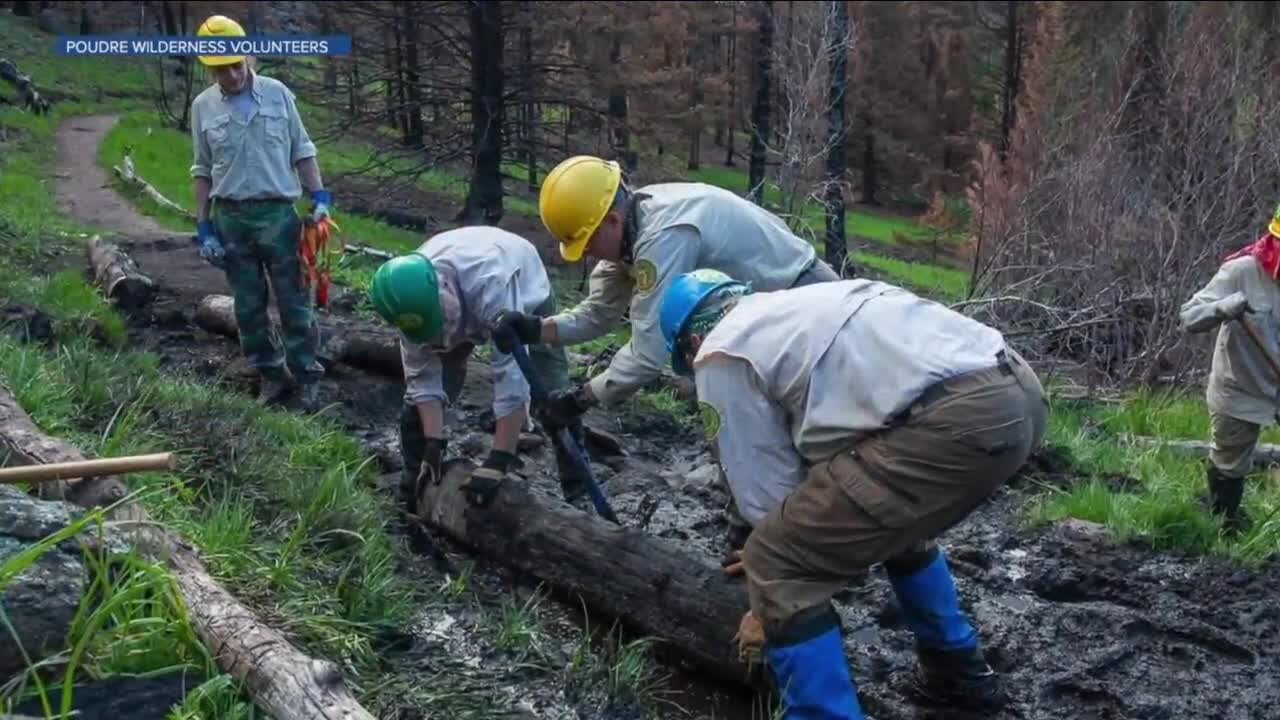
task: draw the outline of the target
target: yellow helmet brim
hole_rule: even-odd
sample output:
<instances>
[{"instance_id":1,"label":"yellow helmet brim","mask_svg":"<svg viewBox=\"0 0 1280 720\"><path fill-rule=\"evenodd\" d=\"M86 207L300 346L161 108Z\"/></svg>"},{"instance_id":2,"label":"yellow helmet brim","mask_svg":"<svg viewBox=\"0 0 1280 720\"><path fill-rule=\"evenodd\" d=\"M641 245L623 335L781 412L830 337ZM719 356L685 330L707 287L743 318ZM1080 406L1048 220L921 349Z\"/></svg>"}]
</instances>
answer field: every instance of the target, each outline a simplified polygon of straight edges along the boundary
<instances>
[{"instance_id":1,"label":"yellow helmet brim","mask_svg":"<svg viewBox=\"0 0 1280 720\"><path fill-rule=\"evenodd\" d=\"M560 244L559 247L562 258L568 262L577 262L581 259L585 252L589 237L581 241L568 244Z\"/></svg>"},{"instance_id":2,"label":"yellow helmet brim","mask_svg":"<svg viewBox=\"0 0 1280 720\"><path fill-rule=\"evenodd\" d=\"M234 65L245 60L245 56L199 56L199 61L204 65L210 67L220 67Z\"/></svg>"}]
</instances>

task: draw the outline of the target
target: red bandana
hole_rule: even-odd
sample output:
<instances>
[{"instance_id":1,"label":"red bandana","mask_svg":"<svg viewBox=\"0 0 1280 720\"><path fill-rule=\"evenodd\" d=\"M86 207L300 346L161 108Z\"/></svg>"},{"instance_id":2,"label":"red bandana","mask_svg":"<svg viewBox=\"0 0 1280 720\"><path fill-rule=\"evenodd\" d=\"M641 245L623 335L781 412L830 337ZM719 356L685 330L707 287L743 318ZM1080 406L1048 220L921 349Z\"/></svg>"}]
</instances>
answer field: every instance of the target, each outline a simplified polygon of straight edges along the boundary
<instances>
[{"instance_id":1,"label":"red bandana","mask_svg":"<svg viewBox=\"0 0 1280 720\"><path fill-rule=\"evenodd\" d=\"M1223 261L1228 261L1248 255L1254 257L1263 270L1274 279L1280 279L1280 240L1269 232L1260 237L1257 241L1226 257Z\"/></svg>"}]
</instances>

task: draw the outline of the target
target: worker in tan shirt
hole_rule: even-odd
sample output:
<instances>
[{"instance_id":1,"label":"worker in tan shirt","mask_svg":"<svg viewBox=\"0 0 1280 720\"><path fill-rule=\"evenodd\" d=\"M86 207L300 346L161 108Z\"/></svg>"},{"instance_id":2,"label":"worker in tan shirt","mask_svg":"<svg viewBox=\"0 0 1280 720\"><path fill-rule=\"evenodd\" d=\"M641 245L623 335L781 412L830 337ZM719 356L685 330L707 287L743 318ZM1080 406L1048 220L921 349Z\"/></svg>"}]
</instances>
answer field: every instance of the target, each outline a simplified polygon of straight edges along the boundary
<instances>
[{"instance_id":1,"label":"worker in tan shirt","mask_svg":"<svg viewBox=\"0 0 1280 720\"><path fill-rule=\"evenodd\" d=\"M550 172L543 183L540 199L541 218L548 231L559 241L562 257L573 263L588 255L599 260L591 274L589 296L574 308L546 318L512 313L503 319L523 342L564 346L583 343L605 335L622 325L629 309L631 339L615 353L607 369L578 387L552 394L546 408L555 422L566 424L595 405L614 406L659 377L667 359L657 316L662 295L678 275L699 268L716 268L752 284L756 290L769 291L840 279L836 272L818 257L812 245L794 234L780 218L729 191L703 183L664 183L631 190L622 181L620 165L588 155L568 158Z\"/></svg>"},{"instance_id":2,"label":"worker in tan shirt","mask_svg":"<svg viewBox=\"0 0 1280 720\"><path fill-rule=\"evenodd\" d=\"M1263 353L1240 325L1248 321L1273 357L1280 357L1280 284L1280 207L1261 239L1228 257L1208 283L1182 305L1180 317L1184 330L1193 334L1218 329L1206 397L1210 417L1212 446L1206 472L1212 512L1222 517L1224 528L1230 535L1247 530L1249 522L1241 507L1245 479L1252 466L1253 453L1262 427L1278 423L1280 382Z\"/></svg>"},{"instance_id":3,"label":"worker in tan shirt","mask_svg":"<svg viewBox=\"0 0 1280 720\"><path fill-rule=\"evenodd\" d=\"M938 703L988 707L999 704L1002 694L980 648L978 633L961 610L945 557L933 539L966 517L1021 467L1044 436L1049 409L1040 382L998 331L899 287L868 280L848 280L768 293L754 293L746 285L716 271L700 270L677 277L665 293L661 325L675 372L694 375L705 433L718 441L730 488L752 530L744 549L725 571L746 576L750 607L739 629L743 652L761 651L778 684L787 718L864 719L847 665L832 596L873 564L882 563L918 646L918 690Z\"/></svg>"}]
</instances>

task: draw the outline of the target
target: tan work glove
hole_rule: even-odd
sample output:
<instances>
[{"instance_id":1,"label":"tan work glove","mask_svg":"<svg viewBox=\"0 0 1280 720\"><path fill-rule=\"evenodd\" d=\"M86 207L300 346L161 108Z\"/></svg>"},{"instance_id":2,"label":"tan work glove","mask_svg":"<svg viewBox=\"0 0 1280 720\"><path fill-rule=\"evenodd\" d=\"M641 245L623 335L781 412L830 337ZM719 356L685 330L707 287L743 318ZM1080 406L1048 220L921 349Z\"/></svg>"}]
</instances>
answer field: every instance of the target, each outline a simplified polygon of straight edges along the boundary
<instances>
[{"instance_id":1,"label":"tan work glove","mask_svg":"<svg viewBox=\"0 0 1280 720\"><path fill-rule=\"evenodd\" d=\"M725 574L732 577L741 576L743 573L743 563L741 555L742 550L733 550L721 560L722 569Z\"/></svg>"},{"instance_id":2,"label":"tan work glove","mask_svg":"<svg viewBox=\"0 0 1280 720\"><path fill-rule=\"evenodd\" d=\"M750 665L758 662L763 652L765 638L763 626L759 619L749 610L741 619L738 631L734 638L738 645L739 660L744 663Z\"/></svg>"}]
</instances>

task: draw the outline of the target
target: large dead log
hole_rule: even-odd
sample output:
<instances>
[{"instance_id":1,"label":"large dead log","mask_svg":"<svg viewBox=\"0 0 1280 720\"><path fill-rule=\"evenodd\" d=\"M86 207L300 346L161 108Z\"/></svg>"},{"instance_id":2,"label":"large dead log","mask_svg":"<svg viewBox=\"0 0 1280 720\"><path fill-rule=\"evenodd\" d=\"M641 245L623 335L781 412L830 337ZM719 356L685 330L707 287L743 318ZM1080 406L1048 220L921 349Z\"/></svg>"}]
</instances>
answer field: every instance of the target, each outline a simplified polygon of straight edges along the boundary
<instances>
[{"instance_id":1,"label":"large dead log","mask_svg":"<svg viewBox=\"0 0 1280 720\"><path fill-rule=\"evenodd\" d=\"M37 90L31 78L21 72L13 62L5 58L0 58L0 77L16 88L23 102L24 107L38 114L47 114L50 108L50 103Z\"/></svg>"},{"instance_id":2,"label":"large dead log","mask_svg":"<svg viewBox=\"0 0 1280 720\"><path fill-rule=\"evenodd\" d=\"M476 506L463 489L476 465L464 458L448 461L440 482L424 489L418 510L427 523L462 545L534 577L641 634L658 639L663 655L721 680L740 685L756 685L761 679L759 666L747 666L738 657L735 637L741 618L749 607L744 581L726 577L721 568L683 550L679 545L636 529L614 525L595 515L534 495L516 474L503 479L487 507Z\"/></svg>"},{"instance_id":3,"label":"large dead log","mask_svg":"<svg viewBox=\"0 0 1280 720\"><path fill-rule=\"evenodd\" d=\"M141 272L135 261L116 245L102 240L100 236L94 235L87 244L87 252L89 263L93 270L95 284L121 308L127 311L134 311L147 305L154 299L156 292L156 285L149 277Z\"/></svg>"},{"instance_id":4,"label":"large dead log","mask_svg":"<svg viewBox=\"0 0 1280 720\"><path fill-rule=\"evenodd\" d=\"M1207 458L1212 450L1212 442L1189 440L1171 440L1159 438L1132 435L1127 438L1136 444L1147 447L1162 448L1194 458ZM1280 445L1259 443L1255 448L1253 457L1256 463L1267 465L1280 464Z\"/></svg>"},{"instance_id":5,"label":"large dead log","mask_svg":"<svg viewBox=\"0 0 1280 720\"><path fill-rule=\"evenodd\" d=\"M194 628L213 655L219 667L243 684L250 698L269 715L280 720L374 720L374 716L356 702L337 667L331 662L315 659L299 651L281 633L258 619L256 614L227 591L210 575L195 549L151 520L143 507L126 501L108 513L110 524L126 542L154 560L165 562L175 579ZM0 425L0 441L11 447L29 447L28 453L39 452L40 462L64 462L84 459L80 452L63 441L42 434L8 391L0 388L0 408L7 413Z\"/></svg>"}]
</instances>

